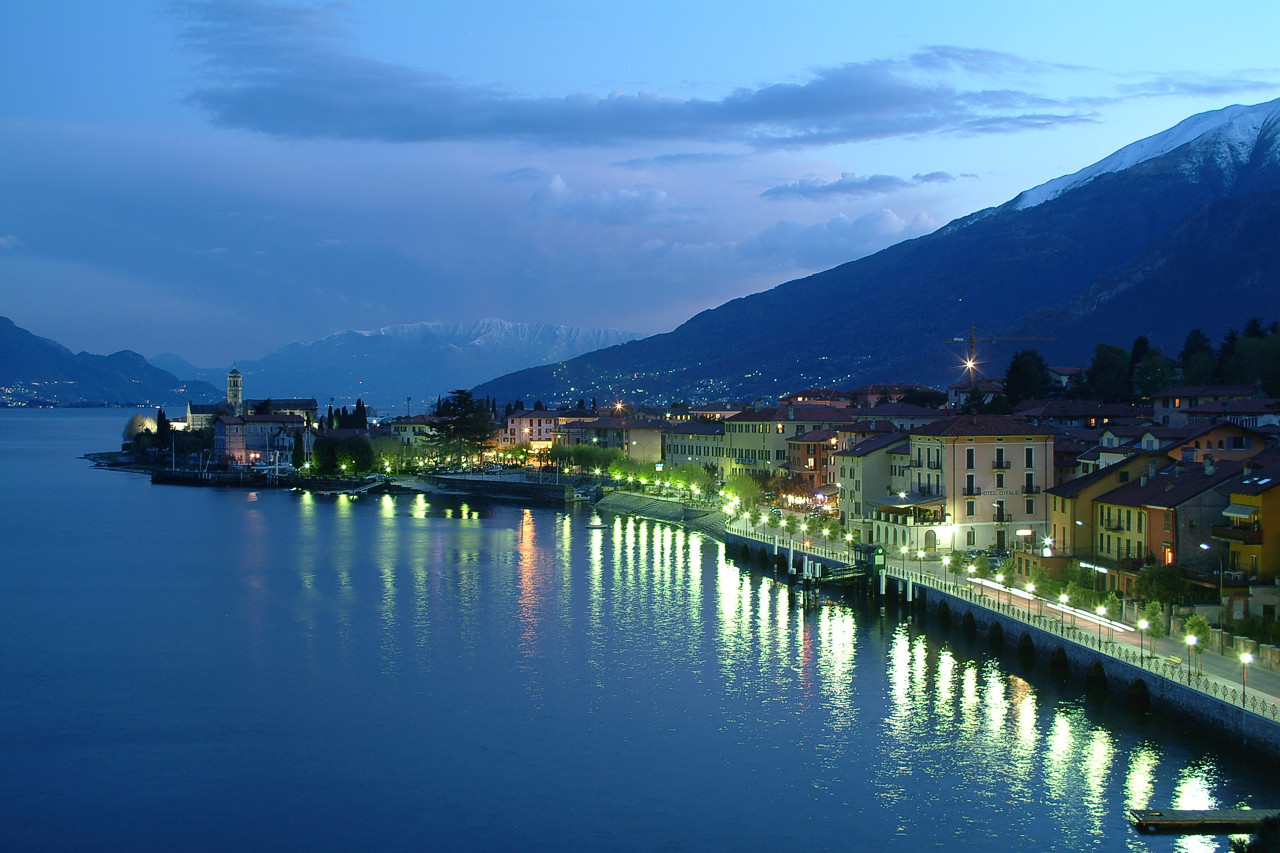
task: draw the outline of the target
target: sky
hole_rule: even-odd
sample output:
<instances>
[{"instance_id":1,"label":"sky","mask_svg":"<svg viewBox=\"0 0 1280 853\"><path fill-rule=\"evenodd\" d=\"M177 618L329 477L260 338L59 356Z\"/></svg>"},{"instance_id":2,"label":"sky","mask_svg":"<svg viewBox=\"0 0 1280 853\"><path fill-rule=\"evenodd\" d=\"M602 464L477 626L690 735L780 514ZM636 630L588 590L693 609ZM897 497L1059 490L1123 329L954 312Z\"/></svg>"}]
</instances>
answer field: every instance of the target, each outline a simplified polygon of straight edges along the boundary
<instances>
[{"instance_id":1,"label":"sky","mask_svg":"<svg viewBox=\"0 0 1280 853\"><path fill-rule=\"evenodd\" d=\"M671 330L701 310L881 250L1085 166L1198 112L1280 98L1280 4L1165 2L712 2L506 2L183 0L1 0L0 5L0 315L76 351L174 353L200 367L218 368L340 331L422 322L464 323L486 318L657 333ZM857 307L796 305L799 313Z\"/></svg>"}]
</instances>

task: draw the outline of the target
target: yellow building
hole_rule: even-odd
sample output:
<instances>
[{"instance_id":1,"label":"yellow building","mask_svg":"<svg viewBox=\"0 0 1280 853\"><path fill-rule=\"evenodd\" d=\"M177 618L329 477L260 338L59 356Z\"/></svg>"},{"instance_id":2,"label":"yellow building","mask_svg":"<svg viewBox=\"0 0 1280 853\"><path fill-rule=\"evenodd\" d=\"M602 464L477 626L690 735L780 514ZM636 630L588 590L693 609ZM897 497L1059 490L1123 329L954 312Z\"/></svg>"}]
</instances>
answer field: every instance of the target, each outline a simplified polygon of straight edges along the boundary
<instances>
[{"instance_id":1,"label":"yellow building","mask_svg":"<svg viewBox=\"0 0 1280 853\"><path fill-rule=\"evenodd\" d=\"M1235 579L1274 582L1280 575L1280 462L1257 468L1249 467L1242 477L1229 484L1229 505L1222 511L1223 521L1211 527L1213 540L1226 543L1229 549L1225 571L1237 574Z\"/></svg>"}]
</instances>

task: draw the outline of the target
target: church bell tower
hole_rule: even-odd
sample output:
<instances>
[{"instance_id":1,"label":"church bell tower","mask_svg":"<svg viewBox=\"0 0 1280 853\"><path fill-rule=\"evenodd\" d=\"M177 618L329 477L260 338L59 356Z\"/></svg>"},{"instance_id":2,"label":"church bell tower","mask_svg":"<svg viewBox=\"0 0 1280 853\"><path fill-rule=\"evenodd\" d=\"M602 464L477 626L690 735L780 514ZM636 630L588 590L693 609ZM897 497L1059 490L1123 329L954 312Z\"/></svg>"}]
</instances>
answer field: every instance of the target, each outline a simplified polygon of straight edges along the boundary
<instances>
[{"instance_id":1,"label":"church bell tower","mask_svg":"<svg viewBox=\"0 0 1280 853\"><path fill-rule=\"evenodd\" d=\"M226 397L228 405L236 416L243 415L242 380L241 373L233 366L227 377L227 392Z\"/></svg>"}]
</instances>

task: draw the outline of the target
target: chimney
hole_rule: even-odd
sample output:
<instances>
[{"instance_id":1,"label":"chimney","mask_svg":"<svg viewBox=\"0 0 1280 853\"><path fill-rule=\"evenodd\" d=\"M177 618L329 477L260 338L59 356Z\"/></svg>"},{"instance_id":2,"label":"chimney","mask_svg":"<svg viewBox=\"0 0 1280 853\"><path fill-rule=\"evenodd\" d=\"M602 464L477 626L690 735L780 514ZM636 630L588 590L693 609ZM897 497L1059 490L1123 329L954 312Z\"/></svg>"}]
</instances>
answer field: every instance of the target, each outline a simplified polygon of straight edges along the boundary
<instances>
[{"instance_id":1,"label":"chimney","mask_svg":"<svg viewBox=\"0 0 1280 853\"><path fill-rule=\"evenodd\" d=\"M1207 476L1213 475L1215 471L1215 461L1212 454L1206 453L1203 458L1204 474Z\"/></svg>"},{"instance_id":2,"label":"chimney","mask_svg":"<svg viewBox=\"0 0 1280 853\"><path fill-rule=\"evenodd\" d=\"M1157 463L1154 458L1150 458L1148 462L1148 477L1154 477L1156 473L1157 467Z\"/></svg>"},{"instance_id":3,"label":"chimney","mask_svg":"<svg viewBox=\"0 0 1280 853\"><path fill-rule=\"evenodd\" d=\"M795 409L793 404L788 404L787 409L787 416L788 420L795 420Z\"/></svg>"},{"instance_id":4,"label":"chimney","mask_svg":"<svg viewBox=\"0 0 1280 853\"><path fill-rule=\"evenodd\" d=\"M1145 488L1148 482L1148 478L1146 474L1143 474L1140 478L1140 487Z\"/></svg>"}]
</instances>

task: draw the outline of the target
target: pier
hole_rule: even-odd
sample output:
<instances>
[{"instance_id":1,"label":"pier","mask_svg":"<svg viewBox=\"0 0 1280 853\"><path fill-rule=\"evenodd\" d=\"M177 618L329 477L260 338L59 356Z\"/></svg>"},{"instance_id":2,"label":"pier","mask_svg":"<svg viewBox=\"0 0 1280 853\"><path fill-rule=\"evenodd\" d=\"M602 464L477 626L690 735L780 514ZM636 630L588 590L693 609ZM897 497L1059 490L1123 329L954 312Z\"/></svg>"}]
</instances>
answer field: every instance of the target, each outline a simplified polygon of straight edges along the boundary
<instances>
[{"instance_id":1,"label":"pier","mask_svg":"<svg viewBox=\"0 0 1280 853\"><path fill-rule=\"evenodd\" d=\"M1131 809L1130 814L1133 825L1141 832L1203 835L1208 834L1249 834L1256 833L1265 819L1280 817L1280 809L1234 810L1173 810Z\"/></svg>"}]
</instances>

